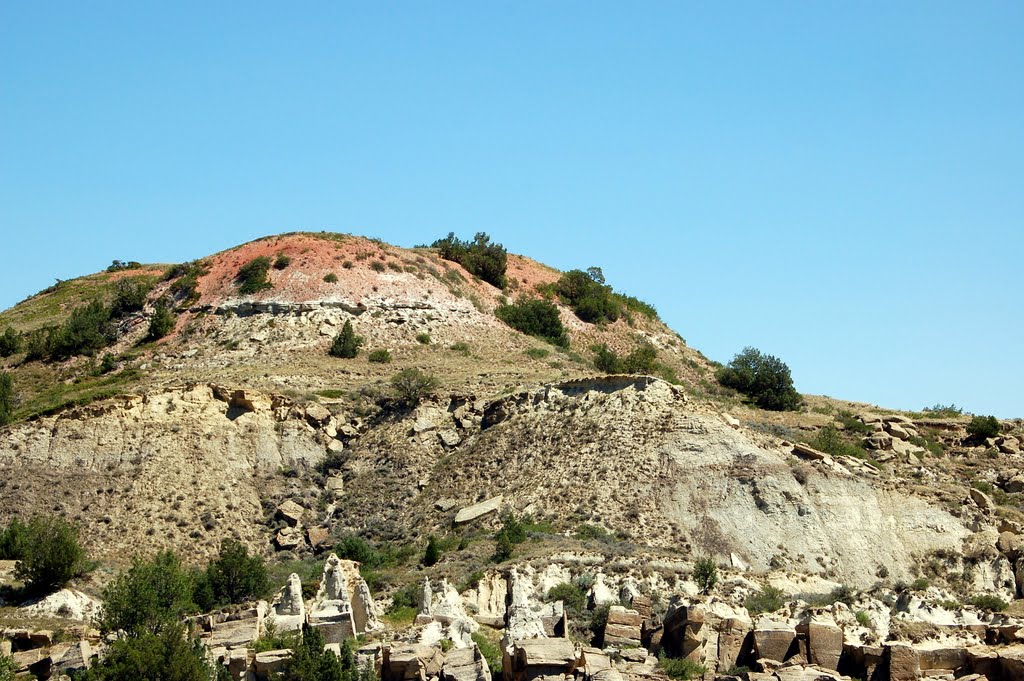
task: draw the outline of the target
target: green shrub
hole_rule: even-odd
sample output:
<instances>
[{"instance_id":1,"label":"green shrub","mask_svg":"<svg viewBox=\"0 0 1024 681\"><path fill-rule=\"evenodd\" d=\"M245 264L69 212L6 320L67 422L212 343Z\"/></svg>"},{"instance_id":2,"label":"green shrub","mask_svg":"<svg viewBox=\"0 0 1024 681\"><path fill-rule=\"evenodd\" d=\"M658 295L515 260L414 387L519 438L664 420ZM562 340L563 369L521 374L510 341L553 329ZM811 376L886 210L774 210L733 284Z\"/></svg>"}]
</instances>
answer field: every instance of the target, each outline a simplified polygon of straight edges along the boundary
<instances>
[{"instance_id":1,"label":"green shrub","mask_svg":"<svg viewBox=\"0 0 1024 681\"><path fill-rule=\"evenodd\" d=\"M0 427L13 421L13 417L15 406L14 384L12 376L7 372L0 372Z\"/></svg>"},{"instance_id":2,"label":"green shrub","mask_svg":"<svg viewBox=\"0 0 1024 681\"><path fill-rule=\"evenodd\" d=\"M0 654L0 681L15 681L15 672L16 668L12 657Z\"/></svg>"},{"instance_id":3,"label":"green shrub","mask_svg":"<svg viewBox=\"0 0 1024 681\"><path fill-rule=\"evenodd\" d=\"M27 545L29 541L29 533L28 526L15 516L5 530L0 531L0 560L21 560L25 555Z\"/></svg>"},{"instance_id":4,"label":"green shrub","mask_svg":"<svg viewBox=\"0 0 1024 681\"><path fill-rule=\"evenodd\" d=\"M500 244L491 242L488 234L480 232L475 235L473 241L462 241L456 238L453 232L446 237L435 241L431 246L439 249L439 254L443 259L459 263L469 273L500 289L505 289L507 285L506 271L507 267L507 250Z\"/></svg>"},{"instance_id":5,"label":"green shrub","mask_svg":"<svg viewBox=\"0 0 1024 681\"><path fill-rule=\"evenodd\" d=\"M873 428L855 417L853 413L847 410L841 410L838 414L838 420L842 425L844 430L859 435L867 435L873 432Z\"/></svg>"},{"instance_id":6,"label":"green shrub","mask_svg":"<svg viewBox=\"0 0 1024 681\"><path fill-rule=\"evenodd\" d=\"M814 607L827 607L839 602L851 606L857 598L857 592L847 585L842 585L825 594L811 595L805 594L801 596L808 604Z\"/></svg>"},{"instance_id":7,"label":"green shrub","mask_svg":"<svg viewBox=\"0 0 1024 681\"><path fill-rule=\"evenodd\" d=\"M114 297L110 306L110 316L116 319L123 318L130 314L141 311L144 307L149 293L152 287L148 280L141 278L132 279L124 278L117 281L114 286Z\"/></svg>"},{"instance_id":8,"label":"green shrub","mask_svg":"<svg viewBox=\"0 0 1024 681\"><path fill-rule=\"evenodd\" d=\"M785 604L787 596L782 590L769 585L765 587L760 591L747 597L745 601L745 606L751 615L774 612L778 610Z\"/></svg>"},{"instance_id":9,"label":"green shrub","mask_svg":"<svg viewBox=\"0 0 1024 681\"><path fill-rule=\"evenodd\" d=\"M4 358L9 357L21 351L22 345L22 339L20 334L12 327L8 326L0 337L0 357Z\"/></svg>"},{"instance_id":10,"label":"green shrub","mask_svg":"<svg viewBox=\"0 0 1024 681\"><path fill-rule=\"evenodd\" d=\"M471 349L468 343L459 341L449 346L449 349L453 351L461 354L465 356L469 356L471 352Z\"/></svg>"},{"instance_id":11,"label":"green shrub","mask_svg":"<svg viewBox=\"0 0 1024 681\"><path fill-rule=\"evenodd\" d=\"M431 336L427 333L420 333L416 335L416 341L421 344L425 345L429 345L431 342Z\"/></svg>"},{"instance_id":12,"label":"green shrub","mask_svg":"<svg viewBox=\"0 0 1024 681\"><path fill-rule=\"evenodd\" d=\"M196 610L192 597L194 588L194 578L183 568L179 559L172 551L164 551L149 560L138 558L133 559L132 566L103 590L103 604L97 620L100 631L105 634L122 631L130 637L140 637L148 634L153 635L177 623L183 616Z\"/></svg>"},{"instance_id":13,"label":"green shrub","mask_svg":"<svg viewBox=\"0 0 1024 681\"><path fill-rule=\"evenodd\" d=\"M376 272L385 272L386 268L385 264L377 260L372 261L369 266Z\"/></svg>"},{"instance_id":14,"label":"green shrub","mask_svg":"<svg viewBox=\"0 0 1024 681\"><path fill-rule=\"evenodd\" d=\"M995 612L1002 612L1008 607L1008 603L996 596L990 595L978 595L969 599L967 602L977 608L988 611Z\"/></svg>"},{"instance_id":15,"label":"green shrub","mask_svg":"<svg viewBox=\"0 0 1024 681\"><path fill-rule=\"evenodd\" d=\"M614 540L614 536L605 529L597 525L587 524L582 524L577 529L575 534L578 539L585 540L595 540L607 542Z\"/></svg>"},{"instance_id":16,"label":"green shrub","mask_svg":"<svg viewBox=\"0 0 1024 681\"><path fill-rule=\"evenodd\" d=\"M703 676L707 670L704 666L690 660L683 658L674 659L659 655L658 665L665 674L670 678L679 681L688 681Z\"/></svg>"},{"instance_id":17,"label":"green shrub","mask_svg":"<svg viewBox=\"0 0 1024 681\"><path fill-rule=\"evenodd\" d=\"M440 545L437 539L434 535L429 535L428 541L423 558L423 565L429 567L435 565L439 560L441 556L441 550Z\"/></svg>"},{"instance_id":18,"label":"green shrub","mask_svg":"<svg viewBox=\"0 0 1024 681\"><path fill-rule=\"evenodd\" d=\"M776 357L764 354L755 348L747 347L733 358L729 365L718 370L716 377L721 385L734 389L751 398L758 407L772 411L795 410L801 406L802 399L793 385L789 367Z\"/></svg>"},{"instance_id":19,"label":"green shrub","mask_svg":"<svg viewBox=\"0 0 1024 681\"><path fill-rule=\"evenodd\" d=\"M392 596L392 603L388 611L394 611L401 608L418 608L420 604L419 601L421 597L421 584L413 582L397 590Z\"/></svg>"},{"instance_id":20,"label":"green shrub","mask_svg":"<svg viewBox=\"0 0 1024 681\"><path fill-rule=\"evenodd\" d=\"M86 553L79 543L77 528L59 516L34 516L27 525L26 539L21 558L15 568L15 577L25 582L27 592L38 594L48 593L62 588L74 577L82 573L86 568Z\"/></svg>"},{"instance_id":21,"label":"green shrub","mask_svg":"<svg viewBox=\"0 0 1024 681\"><path fill-rule=\"evenodd\" d=\"M912 582L909 588L914 591L923 591L929 588L930 584L929 580L923 577L919 577Z\"/></svg>"},{"instance_id":22,"label":"green shrub","mask_svg":"<svg viewBox=\"0 0 1024 681\"><path fill-rule=\"evenodd\" d=\"M110 310L97 300L74 310L66 321L46 339L47 353L51 358L60 360L79 355L93 355L111 343L116 338Z\"/></svg>"},{"instance_id":23,"label":"green shrub","mask_svg":"<svg viewBox=\"0 0 1024 681\"><path fill-rule=\"evenodd\" d=\"M374 363L389 363L392 361L392 357L388 349L378 349L371 352L368 356L368 361Z\"/></svg>"},{"instance_id":24,"label":"green shrub","mask_svg":"<svg viewBox=\"0 0 1024 681\"><path fill-rule=\"evenodd\" d=\"M105 271L108 273L112 273L126 270L137 269L142 267L141 263L134 261L125 262L115 258L110 266L107 267Z\"/></svg>"},{"instance_id":25,"label":"green shrub","mask_svg":"<svg viewBox=\"0 0 1024 681\"><path fill-rule=\"evenodd\" d=\"M836 428L832 426L824 426L810 443L815 448L823 452L836 456L850 456L862 459L867 459L869 455L866 450L857 445L847 442Z\"/></svg>"},{"instance_id":26,"label":"green shrub","mask_svg":"<svg viewBox=\"0 0 1024 681\"><path fill-rule=\"evenodd\" d=\"M273 263L273 267L278 270L282 270L288 267L291 263L291 258L284 254L278 254L275 259Z\"/></svg>"},{"instance_id":27,"label":"green shrub","mask_svg":"<svg viewBox=\"0 0 1024 681\"><path fill-rule=\"evenodd\" d=\"M967 434L978 440L982 440L996 437L1000 432L1000 425L998 420L993 416L974 416L967 426Z\"/></svg>"},{"instance_id":28,"label":"green shrub","mask_svg":"<svg viewBox=\"0 0 1024 681\"><path fill-rule=\"evenodd\" d=\"M489 639L481 632L475 632L471 634L472 640L476 645L484 659L488 663L492 679L499 679L503 678L502 666L503 662L503 656L500 647L495 643Z\"/></svg>"},{"instance_id":29,"label":"green shrub","mask_svg":"<svg viewBox=\"0 0 1024 681\"><path fill-rule=\"evenodd\" d=\"M280 681L355 681L358 675L351 638L342 642L339 656L325 648L324 639L320 629L304 623L301 634L292 650L292 654L287 660L282 671L276 678Z\"/></svg>"},{"instance_id":30,"label":"green shrub","mask_svg":"<svg viewBox=\"0 0 1024 681\"><path fill-rule=\"evenodd\" d=\"M558 601L562 601L566 610L576 619L586 609L587 603L587 596L583 589L577 585L570 582L564 582L549 589L545 599L549 602Z\"/></svg>"},{"instance_id":31,"label":"green shrub","mask_svg":"<svg viewBox=\"0 0 1024 681\"><path fill-rule=\"evenodd\" d=\"M514 304L506 304L498 306L495 311L496 316L507 325L523 333L540 338L557 346L568 347L569 343L568 337L561 322L557 307L550 302L543 300L521 298Z\"/></svg>"},{"instance_id":32,"label":"green shrub","mask_svg":"<svg viewBox=\"0 0 1024 681\"><path fill-rule=\"evenodd\" d=\"M506 534L499 532L495 538L495 551L492 557L493 562L503 562L510 559L514 552L514 545Z\"/></svg>"},{"instance_id":33,"label":"green shrub","mask_svg":"<svg viewBox=\"0 0 1024 681\"><path fill-rule=\"evenodd\" d=\"M652 344L644 342L624 358L620 357L605 344L595 346L595 368L609 374L653 374L657 368L656 355L656 350Z\"/></svg>"},{"instance_id":34,"label":"green shrub","mask_svg":"<svg viewBox=\"0 0 1024 681\"><path fill-rule=\"evenodd\" d=\"M329 353L331 356L350 359L357 356L359 349L363 342L362 337L356 335L353 328L352 322L347 319L340 333L333 340Z\"/></svg>"},{"instance_id":35,"label":"green shrub","mask_svg":"<svg viewBox=\"0 0 1024 681\"><path fill-rule=\"evenodd\" d=\"M436 377L414 367L410 367L401 370L391 378L391 385L398 400L407 405L414 405L439 387L439 382Z\"/></svg>"},{"instance_id":36,"label":"green shrub","mask_svg":"<svg viewBox=\"0 0 1024 681\"><path fill-rule=\"evenodd\" d=\"M164 300L160 300L156 305L153 315L150 320L147 336L147 340L154 341L164 337L171 333L175 327L176 321L176 317L168 304Z\"/></svg>"},{"instance_id":37,"label":"green shrub","mask_svg":"<svg viewBox=\"0 0 1024 681\"><path fill-rule=\"evenodd\" d=\"M526 350L525 354L529 357L535 359L541 359L545 358L550 355L550 351L545 348L531 347Z\"/></svg>"},{"instance_id":38,"label":"green shrub","mask_svg":"<svg viewBox=\"0 0 1024 681\"><path fill-rule=\"evenodd\" d=\"M335 283L339 280L336 274L332 272L325 275L323 281L327 283Z\"/></svg>"},{"instance_id":39,"label":"green shrub","mask_svg":"<svg viewBox=\"0 0 1024 681\"><path fill-rule=\"evenodd\" d=\"M113 641L102 660L93 663L91 668L75 676L76 681L146 681L220 681L229 677L226 666L213 664L208 660L205 648L199 640L192 637L183 623L173 621L157 633L144 632L139 635Z\"/></svg>"},{"instance_id":40,"label":"green shrub","mask_svg":"<svg viewBox=\"0 0 1024 681\"><path fill-rule=\"evenodd\" d=\"M598 268L591 268L587 271L572 270L563 274L555 285L555 292L573 311L580 320L591 323L615 322L621 314L621 307L610 286L605 285L603 275Z\"/></svg>"},{"instance_id":41,"label":"green shrub","mask_svg":"<svg viewBox=\"0 0 1024 681\"><path fill-rule=\"evenodd\" d=\"M267 278L271 264L270 258L266 256L259 256L244 264L239 270L236 276L236 283L239 287L239 293L246 295L257 293L263 290L270 289L272 285Z\"/></svg>"},{"instance_id":42,"label":"green shrub","mask_svg":"<svg viewBox=\"0 0 1024 681\"><path fill-rule=\"evenodd\" d=\"M863 627L869 627L871 621L868 613L864 611L857 611L855 614L855 618L858 624Z\"/></svg>"},{"instance_id":43,"label":"green shrub","mask_svg":"<svg viewBox=\"0 0 1024 681\"><path fill-rule=\"evenodd\" d=\"M184 305L189 305L199 300L198 285L198 278L208 273L208 267L202 261L194 261L173 266L166 271L164 280L174 280L170 287L170 292L174 299Z\"/></svg>"},{"instance_id":44,"label":"green shrub","mask_svg":"<svg viewBox=\"0 0 1024 681\"><path fill-rule=\"evenodd\" d=\"M718 581L718 571L717 566L711 557L704 557L696 561L693 573L693 577L702 594L708 594L714 588Z\"/></svg>"},{"instance_id":45,"label":"green shrub","mask_svg":"<svg viewBox=\"0 0 1024 681\"><path fill-rule=\"evenodd\" d=\"M192 599L207 612L219 606L244 602L265 595L271 587L267 574L266 566L263 558L257 555L250 556L247 547L236 540L223 540L218 555L207 567L201 584L208 585L212 601L202 602L206 597ZM194 589L195 594L200 589Z\"/></svg>"}]
</instances>

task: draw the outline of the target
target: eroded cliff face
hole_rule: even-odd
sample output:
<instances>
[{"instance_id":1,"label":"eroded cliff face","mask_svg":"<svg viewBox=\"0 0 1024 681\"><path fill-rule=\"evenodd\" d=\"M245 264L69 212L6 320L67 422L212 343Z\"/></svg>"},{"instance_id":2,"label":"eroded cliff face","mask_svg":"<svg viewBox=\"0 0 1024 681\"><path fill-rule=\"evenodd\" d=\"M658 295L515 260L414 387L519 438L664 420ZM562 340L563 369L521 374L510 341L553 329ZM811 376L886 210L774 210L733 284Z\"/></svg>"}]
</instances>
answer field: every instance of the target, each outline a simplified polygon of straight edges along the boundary
<instances>
[{"instance_id":1,"label":"eroded cliff face","mask_svg":"<svg viewBox=\"0 0 1024 681\"><path fill-rule=\"evenodd\" d=\"M654 379L613 377L576 381L518 393L486 405L482 418L483 429L450 455L447 466L434 472L430 486L439 490L502 494L522 509L594 523L625 534L638 543L678 550L690 555L731 555L761 571L773 566L826 575L858 586L872 584L883 565L894 579L909 577L917 556L947 547L958 551L969 532L958 517L879 481L866 467L849 468L829 458L808 463L794 454L792 445L731 427L720 414L690 402L670 384Z\"/></svg>"},{"instance_id":2,"label":"eroded cliff face","mask_svg":"<svg viewBox=\"0 0 1024 681\"><path fill-rule=\"evenodd\" d=\"M326 437L320 424L280 398L198 384L140 396L129 396L7 428L0 440L0 476L4 501L0 508L3 518L40 512L58 512L80 524L84 541L96 557L121 560L171 546L192 559L212 554L222 538L236 537L263 551L266 547L265 512L260 500L282 469L316 465L324 457Z\"/></svg>"},{"instance_id":3,"label":"eroded cliff face","mask_svg":"<svg viewBox=\"0 0 1024 681\"><path fill-rule=\"evenodd\" d=\"M791 445L730 425L721 413L690 401L668 382L646 377L604 377L523 389L495 399L450 397L363 423L344 421L320 403L297 406L284 398L201 385L116 400L10 428L0 443L6 515L58 510L82 525L86 541L99 556L124 557L169 545L197 557L213 552L222 537L236 536L262 552L271 548L273 510L286 492L304 505L310 523L398 538L451 529L456 510L477 501L503 494L504 507L555 521L564 528L594 523L640 544L677 552L685 560L710 553L759 570L782 566L863 587L875 582L883 566L891 579L911 578L917 558L940 549L959 551L968 532L964 521L878 477L876 471L826 458L807 461L796 456ZM344 495L328 513L312 470L329 451L344 450ZM298 470L306 485L285 487L285 470Z\"/></svg>"}]
</instances>

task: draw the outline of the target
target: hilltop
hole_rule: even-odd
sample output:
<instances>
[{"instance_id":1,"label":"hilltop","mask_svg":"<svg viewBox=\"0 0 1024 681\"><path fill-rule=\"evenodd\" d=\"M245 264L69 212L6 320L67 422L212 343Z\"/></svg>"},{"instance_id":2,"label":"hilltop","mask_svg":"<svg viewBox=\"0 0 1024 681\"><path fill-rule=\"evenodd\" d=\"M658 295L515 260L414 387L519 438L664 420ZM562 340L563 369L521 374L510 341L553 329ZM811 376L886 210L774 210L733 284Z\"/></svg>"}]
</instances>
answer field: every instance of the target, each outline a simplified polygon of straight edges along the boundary
<instances>
[{"instance_id":1,"label":"hilltop","mask_svg":"<svg viewBox=\"0 0 1024 681\"><path fill-rule=\"evenodd\" d=\"M156 265L116 261L103 272L59 283L0 314L0 333L9 328L17 349L1 360L17 398L10 425L0 427L0 521L52 512L74 521L90 554L104 567L78 585L94 595L131 557L171 548L195 566L215 555L223 539L234 539L270 561L279 576L295 570L310 589L331 549L363 563L361 574L384 610L425 579L446 581L437 596L509 636L520 601L538 606L553 585L586 583L593 606L628 593L687 605L676 617L697 617L685 608L706 606L716 636L733 624L754 632L752 596L775 589L790 600L771 609L784 631L811 613L826 617L858 652L887 641L941 641L963 649L995 622L974 599L1003 599L1015 613L1024 573L1024 439L1021 421L992 422L992 433L977 433L971 416L949 406L913 414L806 394L795 411L766 411L718 381L715 365L664 324L653 307L604 282L598 267L561 272L501 248L487 238L405 249L357 236L328 233L293 233L259 239L188 263ZM713 597L698 592L694 570L702 558L721 570L722 586ZM694 662L726 659L706 631ZM347 328L362 340L354 358L335 351ZM426 634L406 622L387 634L415 638ZM437 561L419 560L432 537ZM422 380L403 393L397 389L401 377ZM731 661L771 657L747 652Z\"/></svg>"}]
</instances>

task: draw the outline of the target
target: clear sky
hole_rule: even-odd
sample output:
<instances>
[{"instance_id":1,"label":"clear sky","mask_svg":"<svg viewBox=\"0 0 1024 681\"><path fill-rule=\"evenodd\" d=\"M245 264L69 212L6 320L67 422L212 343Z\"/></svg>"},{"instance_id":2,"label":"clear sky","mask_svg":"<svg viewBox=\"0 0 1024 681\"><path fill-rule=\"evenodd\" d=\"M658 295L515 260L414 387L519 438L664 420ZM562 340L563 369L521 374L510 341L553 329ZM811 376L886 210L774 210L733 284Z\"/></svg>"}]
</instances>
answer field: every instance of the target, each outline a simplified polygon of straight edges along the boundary
<instances>
[{"instance_id":1,"label":"clear sky","mask_svg":"<svg viewBox=\"0 0 1024 681\"><path fill-rule=\"evenodd\" d=\"M1024 2L1002 2L530 2L283 3L279 2L2 2L0 14L0 309L54 282L104 268L112 259L180 262L278 231L327 229L368 235L406 246L484 230L511 249L560 268L602 266L610 284L655 304L667 322L707 356L725 362L747 344L786 360L801 391L912 409L950 401L977 413L1024 417L1024 275Z\"/></svg>"}]
</instances>

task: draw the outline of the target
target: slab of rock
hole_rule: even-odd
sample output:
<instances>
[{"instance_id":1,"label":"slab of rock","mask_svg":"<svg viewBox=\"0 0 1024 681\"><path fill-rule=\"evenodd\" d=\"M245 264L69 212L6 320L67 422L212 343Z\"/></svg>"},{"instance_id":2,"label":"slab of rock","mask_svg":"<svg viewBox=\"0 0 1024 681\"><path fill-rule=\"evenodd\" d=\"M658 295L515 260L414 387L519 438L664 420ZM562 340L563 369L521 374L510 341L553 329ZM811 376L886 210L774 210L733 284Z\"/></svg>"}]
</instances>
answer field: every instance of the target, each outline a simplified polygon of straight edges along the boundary
<instances>
[{"instance_id":1,"label":"slab of rock","mask_svg":"<svg viewBox=\"0 0 1024 681\"><path fill-rule=\"evenodd\" d=\"M614 605L610 607L604 631L604 646L635 647L640 646L642 618L636 610L629 610L619 605Z\"/></svg>"},{"instance_id":2,"label":"slab of rock","mask_svg":"<svg viewBox=\"0 0 1024 681\"><path fill-rule=\"evenodd\" d=\"M571 675L576 669L578 662L577 652L573 643L569 639L559 638L555 639L537 639L520 641L515 643L510 657L512 678L519 680L534 679L540 676L560 676Z\"/></svg>"},{"instance_id":3,"label":"slab of rock","mask_svg":"<svg viewBox=\"0 0 1024 681\"><path fill-rule=\"evenodd\" d=\"M277 515L285 520L293 526L297 525L301 520L305 511L304 507L289 499L282 503L277 509Z\"/></svg>"},{"instance_id":4,"label":"slab of rock","mask_svg":"<svg viewBox=\"0 0 1024 681\"><path fill-rule=\"evenodd\" d=\"M332 415L330 411L324 406L316 402L311 402L306 405L305 412L306 419L315 427L324 425L331 419Z\"/></svg>"},{"instance_id":5,"label":"slab of rock","mask_svg":"<svg viewBox=\"0 0 1024 681\"><path fill-rule=\"evenodd\" d=\"M476 646L475 646L471 648L457 649L449 651L446 655L442 666L441 677L442 681L492 681L489 666Z\"/></svg>"},{"instance_id":6,"label":"slab of rock","mask_svg":"<svg viewBox=\"0 0 1024 681\"><path fill-rule=\"evenodd\" d=\"M919 655L912 647L906 644L889 644L887 648L887 653L890 681L916 681L920 675Z\"/></svg>"},{"instance_id":7,"label":"slab of rock","mask_svg":"<svg viewBox=\"0 0 1024 681\"><path fill-rule=\"evenodd\" d=\"M503 495L499 495L494 497L462 509L456 514L455 521L456 524L465 523L487 514L498 510L503 502Z\"/></svg>"},{"instance_id":8,"label":"slab of rock","mask_svg":"<svg viewBox=\"0 0 1024 681\"><path fill-rule=\"evenodd\" d=\"M754 646L758 657L783 662L796 652L796 632L793 627L783 623L760 620L753 630Z\"/></svg>"},{"instance_id":9,"label":"slab of rock","mask_svg":"<svg viewBox=\"0 0 1024 681\"><path fill-rule=\"evenodd\" d=\"M995 505L989 496L980 490L974 488L970 488L969 493L970 493L970 497L978 507L984 511L991 511L995 509Z\"/></svg>"},{"instance_id":10,"label":"slab of rock","mask_svg":"<svg viewBox=\"0 0 1024 681\"><path fill-rule=\"evenodd\" d=\"M808 641L808 661L812 664L830 670L837 670L844 643L843 630L833 622L812 619L797 627L797 631L805 634Z\"/></svg>"},{"instance_id":11,"label":"slab of rock","mask_svg":"<svg viewBox=\"0 0 1024 681\"><path fill-rule=\"evenodd\" d=\"M326 528L320 527L311 527L307 529L307 540L312 548L318 548L326 544L329 538L330 534Z\"/></svg>"},{"instance_id":12,"label":"slab of rock","mask_svg":"<svg viewBox=\"0 0 1024 681\"><path fill-rule=\"evenodd\" d=\"M793 444L793 453L804 458L815 460L823 460L827 458L828 455L803 443L798 443Z\"/></svg>"},{"instance_id":13,"label":"slab of rock","mask_svg":"<svg viewBox=\"0 0 1024 681\"><path fill-rule=\"evenodd\" d=\"M331 475L325 482L325 489L335 498L340 497L344 491L344 481L342 475Z\"/></svg>"},{"instance_id":14,"label":"slab of rock","mask_svg":"<svg viewBox=\"0 0 1024 681\"><path fill-rule=\"evenodd\" d=\"M256 653L254 663L254 670L257 676L261 678L267 678L271 675L283 671L285 665L292 652L290 649L283 649Z\"/></svg>"},{"instance_id":15,"label":"slab of rock","mask_svg":"<svg viewBox=\"0 0 1024 681\"><path fill-rule=\"evenodd\" d=\"M418 645L392 646L385 651L382 673L382 681L410 681L429 678L438 676L443 666L444 657L439 649L432 646Z\"/></svg>"}]
</instances>

